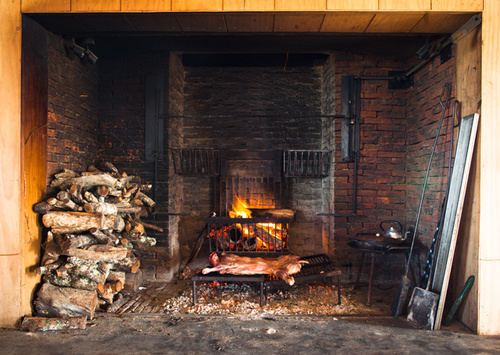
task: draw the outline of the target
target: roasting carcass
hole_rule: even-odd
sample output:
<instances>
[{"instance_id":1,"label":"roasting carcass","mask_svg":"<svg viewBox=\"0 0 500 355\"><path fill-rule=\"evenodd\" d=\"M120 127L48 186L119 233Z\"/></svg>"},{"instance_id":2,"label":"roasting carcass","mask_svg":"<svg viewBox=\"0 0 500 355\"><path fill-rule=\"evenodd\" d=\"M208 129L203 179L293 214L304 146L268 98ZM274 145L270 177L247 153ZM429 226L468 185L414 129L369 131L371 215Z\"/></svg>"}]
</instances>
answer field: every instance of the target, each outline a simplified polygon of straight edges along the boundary
<instances>
[{"instance_id":1,"label":"roasting carcass","mask_svg":"<svg viewBox=\"0 0 500 355\"><path fill-rule=\"evenodd\" d=\"M222 275L228 273L238 275L245 275L264 274L273 275L284 280L288 285L293 285L295 281L292 275L299 272L303 264L309 263L300 259L300 257L295 255L283 255L276 258L244 257L232 254L228 254L222 253L220 259L214 251L209 257L209 263L214 267L202 269L202 273L205 274L212 272L220 272Z\"/></svg>"}]
</instances>

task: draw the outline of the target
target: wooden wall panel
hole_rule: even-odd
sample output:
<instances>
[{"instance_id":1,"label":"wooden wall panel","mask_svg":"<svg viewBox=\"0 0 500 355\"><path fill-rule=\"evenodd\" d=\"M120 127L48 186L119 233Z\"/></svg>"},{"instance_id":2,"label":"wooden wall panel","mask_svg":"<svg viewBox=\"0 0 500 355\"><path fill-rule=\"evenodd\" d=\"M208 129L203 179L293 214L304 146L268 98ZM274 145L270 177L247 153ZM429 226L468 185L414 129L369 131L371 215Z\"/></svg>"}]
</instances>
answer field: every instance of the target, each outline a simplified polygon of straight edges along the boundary
<instances>
[{"instance_id":1,"label":"wooden wall panel","mask_svg":"<svg viewBox=\"0 0 500 355\"><path fill-rule=\"evenodd\" d=\"M422 14L402 13L404 14L386 13L377 13L365 32L378 33L409 33L422 19L424 15Z\"/></svg>"},{"instance_id":2,"label":"wooden wall panel","mask_svg":"<svg viewBox=\"0 0 500 355\"><path fill-rule=\"evenodd\" d=\"M500 273L500 239L498 235L498 221L500 214L500 186L498 179L500 172L500 141L499 137L500 127L500 111L498 103L500 102L500 69L498 65L498 58L500 58L500 2L496 0L485 0L482 23L482 60L481 68L482 72L481 89L482 94L481 109L481 125L480 129L481 141L478 147L480 156L481 167L480 180L480 212L479 271L478 279L479 295L479 309L478 334L500 334L500 304L496 295L500 294L500 285L497 280Z\"/></svg>"},{"instance_id":3,"label":"wooden wall panel","mask_svg":"<svg viewBox=\"0 0 500 355\"><path fill-rule=\"evenodd\" d=\"M275 19L274 32L319 32L322 23L325 16L324 14L276 14Z\"/></svg>"},{"instance_id":4,"label":"wooden wall panel","mask_svg":"<svg viewBox=\"0 0 500 355\"><path fill-rule=\"evenodd\" d=\"M121 11L128 12L126 11L132 12L139 11L143 12L162 11L171 11L171 0L150 0L145 2L144 0L121 0Z\"/></svg>"},{"instance_id":5,"label":"wooden wall panel","mask_svg":"<svg viewBox=\"0 0 500 355\"><path fill-rule=\"evenodd\" d=\"M372 10L378 10L378 0L361 0L357 1L347 0L327 0L327 10L363 10L367 11Z\"/></svg>"},{"instance_id":6,"label":"wooden wall panel","mask_svg":"<svg viewBox=\"0 0 500 355\"><path fill-rule=\"evenodd\" d=\"M326 13L323 23L321 27L321 32L337 32L341 33L350 32L361 33L365 31L375 15L371 13L343 13L339 15L335 13Z\"/></svg>"},{"instance_id":7,"label":"wooden wall panel","mask_svg":"<svg viewBox=\"0 0 500 355\"><path fill-rule=\"evenodd\" d=\"M60 12L70 12L71 8L71 0L22 0L22 12L25 13L37 12L41 13Z\"/></svg>"},{"instance_id":8,"label":"wooden wall panel","mask_svg":"<svg viewBox=\"0 0 500 355\"><path fill-rule=\"evenodd\" d=\"M273 31L274 19L274 14L225 14L227 28L229 32L269 32Z\"/></svg>"},{"instance_id":9,"label":"wooden wall panel","mask_svg":"<svg viewBox=\"0 0 500 355\"><path fill-rule=\"evenodd\" d=\"M120 0L71 0L71 12L101 12L120 11Z\"/></svg>"},{"instance_id":10,"label":"wooden wall panel","mask_svg":"<svg viewBox=\"0 0 500 355\"><path fill-rule=\"evenodd\" d=\"M184 12L191 11L195 12L202 11L223 11L223 0L172 0L172 10L175 11L186 11Z\"/></svg>"},{"instance_id":11,"label":"wooden wall panel","mask_svg":"<svg viewBox=\"0 0 500 355\"><path fill-rule=\"evenodd\" d=\"M326 4L327 0L275 0L275 10L278 11L323 11L327 9Z\"/></svg>"},{"instance_id":12,"label":"wooden wall panel","mask_svg":"<svg viewBox=\"0 0 500 355\"><path fill-rule=\"evenodd\" d=\"M22 171L24 176L23 191L24 202L23 200L24 227L22 249L23 258L22 289L22 296L23 314L31 314L32 295L35 288L40 281L40 276L34 273L35 267L39 266L41 255L42 234L43 228L38 214L33 211L33 205L41 201L45 197L47 169L46 165L47 153L48 74L47 59L47 39L45 29L34 21L26 17L23 22L22 57L22 78L21 127L23 147Z\"/></svg>"},{"instance_id":13,"label":"wooden wall panel","mask_svg":"<svg viewBox=\"0 0 500 355\"><path fill-rule=\"evenodd\" d=\"M481 11L483 8L483 0L432 0L432 10L441 11Z\"/></svg>"},{"instance_id":14,"label":"wooden wall panel","mask_svg":"<svg viewBox=\"0 0 500 355\"><path fill-rule=\"evenodd\" d=\"M379 0L379 10L395 10L416 11L424 11L431 10L431 0Z\"/></svg>"},{"instance_id":15,"label":"wooden wall panel","mask_svg":"<svg viewBox=\"0 0 500 355\"><path fill-rule=\"evenodd\" d=\"M479 156L477 148L472 160L461 223L458 235L449 291L450 295L449 299L457 299L468 277L474 275L477 281L478 268L479 224ZM456 79L456 98L461 104L461 117L474 113L480 113L481 83L481 31L478 27L474 32L465 37L455 45ZM477 331L478 307L478 289L477 282L464 300L457 315L460 320L472 330ZM480 146L480 133L476 140L476 147Z\"/></svg>"},{"instance_id":16,"label":"wooden wall panel","mask_svg":"<svg viewBox=\"0 0 500 355\"><path fill-rule=\"evenodd\" d=\"M0 114L0 254L0 327L14 327L20 318L21 300L20 274L21 270L21 218L22 214L21 197L21 170L20 103L21 93L20 89L21 77L21 4L20 0L0 1L0 76L2 80L0 87L0 97L2 101Z\"/></svg>"},{"instance_id":17,"label":"wooden wall panel","mask_svg":"<svg viewBox=\"0 0 500 355\"><path fill-rule=\"evenodd\" d=\"M274 11L274 0L224 0L223 7L223 11Z\"/></svg>"}]
</instances>

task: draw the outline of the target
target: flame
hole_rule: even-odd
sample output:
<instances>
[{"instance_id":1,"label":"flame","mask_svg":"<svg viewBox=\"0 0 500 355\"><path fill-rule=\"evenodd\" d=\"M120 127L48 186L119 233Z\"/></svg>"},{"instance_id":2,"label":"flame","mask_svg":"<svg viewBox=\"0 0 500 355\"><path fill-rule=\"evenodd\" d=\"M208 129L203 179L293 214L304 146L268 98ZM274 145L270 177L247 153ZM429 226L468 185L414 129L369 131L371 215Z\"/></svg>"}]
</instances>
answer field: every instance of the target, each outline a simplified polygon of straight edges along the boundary
<instances>
[{"instance_id":1,"label":"flame","mask_svg":"<svg viewBox=\"0 0 500 355\"><path fill-rule=\"evenodd\" d=\"M232 204L232 211L229 211L229 216L232 218L238 218L236 217L245 218L251 218L251 212L245 202L241 200L237 195L236 198L236 204Z\"/></svg>"}]
</instances>

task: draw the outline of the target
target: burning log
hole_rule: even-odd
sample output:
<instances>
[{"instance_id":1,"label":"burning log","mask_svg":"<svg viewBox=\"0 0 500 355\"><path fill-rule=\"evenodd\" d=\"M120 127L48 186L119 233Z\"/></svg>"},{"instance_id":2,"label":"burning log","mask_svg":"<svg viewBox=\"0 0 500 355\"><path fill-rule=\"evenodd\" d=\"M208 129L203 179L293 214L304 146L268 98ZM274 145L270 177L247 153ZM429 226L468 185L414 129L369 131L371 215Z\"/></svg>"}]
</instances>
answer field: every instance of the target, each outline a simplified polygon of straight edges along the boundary
<instances>
[{"instance_id":1,"label":"burning log","mask_svg":"<svg viewBox=\"0 0 500 355\"><path fill-rule=\"evenodd\" d=\"M220 260L216 253L212 253L209 257L209 262L214 267L202 269L202 273L205 274L212 272L219 272L222 274L230 273L236 275L249 275L262 274L273 275L285 281L290 285L294 285L295 281L292 275L299 272L303 264L309 263L306 261L300 260L300 256L290 255L283 255L276 258L269 258L265 259L260 257L243 257L233 254L227 254L223 253Z\"/></svg>"}]
</instances>

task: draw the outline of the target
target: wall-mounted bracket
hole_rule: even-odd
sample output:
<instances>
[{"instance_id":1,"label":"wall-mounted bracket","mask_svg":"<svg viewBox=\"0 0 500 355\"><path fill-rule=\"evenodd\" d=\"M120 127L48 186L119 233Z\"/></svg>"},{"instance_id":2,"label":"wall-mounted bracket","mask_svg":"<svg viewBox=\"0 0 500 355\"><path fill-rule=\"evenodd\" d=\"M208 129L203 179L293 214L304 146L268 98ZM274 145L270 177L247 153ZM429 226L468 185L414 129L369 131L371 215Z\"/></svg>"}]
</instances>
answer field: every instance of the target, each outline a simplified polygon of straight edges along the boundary
<instances>
[{"instance_id":1,"label":"wall-mounted bracket","mask_svg":"<svg viewBox=\"0 0 500 355\"><path fill-rule=\"evenodd\" d=\"M361 81L353 76L342 76L341 101L341 113L345 117L341 119L341 158L342 162L352 162L359 159L360 145L360 126L359 119L360 115L361 87Z\"/></svg>"}]
</instances>

